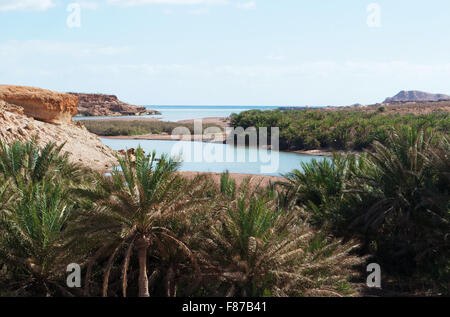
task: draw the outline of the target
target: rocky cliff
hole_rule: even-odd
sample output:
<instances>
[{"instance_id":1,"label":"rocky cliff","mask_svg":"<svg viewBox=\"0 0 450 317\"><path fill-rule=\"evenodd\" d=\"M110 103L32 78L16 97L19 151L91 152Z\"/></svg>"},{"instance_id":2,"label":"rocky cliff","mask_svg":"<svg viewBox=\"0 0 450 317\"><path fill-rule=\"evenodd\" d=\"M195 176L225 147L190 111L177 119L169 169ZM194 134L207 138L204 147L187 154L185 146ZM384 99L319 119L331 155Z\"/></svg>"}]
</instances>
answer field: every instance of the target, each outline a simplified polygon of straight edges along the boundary
<instances>
[{"instance_id":1,"label":"rocky cliff","mask_svg":"<svg viewBox=\"0 0 450 317\"><path fill-rule=\"evenodd\" d=\"M24 110L24 114L26 115L45 122L57 124L68 123L72 121L72 117L77 114L77 106L78 98L75 96L63 93L59 93L48 90L38 88L18 86L0 85L0 99L9 103L21 106Z\"/></svg>"},{"instance_id":2,"label":"rocky cliff","mask_svg":"<svg viewBox=\"0 0 450 317\"><path fill-rule=\"evenodd\" d=\"M131 105L121 101L114 95L95 94L73 93L70 94L79 98L77 107L79 116L129 116L152 115L158 114L158 112L153 110L149 110L144 107Z\"/></svg>"},{"instance_id":3,"label":"rocky cliff","mask_svg":"<svg viewBox=\"0 0 450 317\"><path fill-rule=\"evenodd\" d=\"M450 96L442 94L433 94L420 91L402 91L395 96L386 99L383 103L394 103L417 102L434 102L439 101L450 100Z\"/></svg>"},{"instance_id":4,"label":"rocky cliff","mask_svg":"<svg viewBox=\"0 0 450 317\"><path fill-rule=\"evenodd\" d=\"M114 155L114 151L104 145L96 135L91 133L80 123L74 123L71 119L76 109L77 97L34 88L7 86L0 86L0 141L10 143L18 140L27 141L35 137L39 145L43 146L51 141L59 144L66 143L63 149L64 152L69 152L71 161L83 164L97 170L106 170L117 163Z\"/></svg>"}]
</instances>

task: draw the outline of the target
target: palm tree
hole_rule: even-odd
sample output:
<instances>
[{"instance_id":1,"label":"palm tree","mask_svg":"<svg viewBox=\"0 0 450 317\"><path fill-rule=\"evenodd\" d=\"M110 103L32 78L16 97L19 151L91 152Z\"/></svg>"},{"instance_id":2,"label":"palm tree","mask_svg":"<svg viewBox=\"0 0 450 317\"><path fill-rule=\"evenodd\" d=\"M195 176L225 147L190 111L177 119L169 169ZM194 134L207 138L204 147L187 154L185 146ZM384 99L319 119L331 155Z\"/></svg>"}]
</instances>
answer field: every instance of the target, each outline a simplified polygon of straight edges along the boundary
<instances>
[{"instance_id":1,"label":"palm tree","mask_svg":"<svg viewBox=\"0 0 450 317\"><path fill-rule=\"evenodd\" d=\"M14 200L16 196L11 190L11 185L10 180L4 177L4 176L0 174L0 216L5 210L9 209L8 208Z\"/></svg>"},{"instance_id":2,"label":"palm tree","mask_svg":"<svg viewBox=\"0 0 450 317\"><path fill-rule=\"evenodd\" d=\"M38 295L44 293L55 294L55 288L59 289L59 293L69 293L56 281L65 271L64 266L80 259L73 256L78 252L74 252L70 245L76 245L70 237L66 235L70 226L68 219L72 216L77 199L72 194L74 185L80 184L89 173L78 165L70 163L68 154L61 154L64 145L58 146L52 142L41 148L33 140L29 142L15 142L9 145L0 142L0 254L14 285L21 286L21 291L28 290ZM70 257L72 262L65 261Z\"/></svg>"},{"instance_id":3,"label":"palm tree","mask_svg":"<svg viewBox=\"0 0 450 317\"><path fill-rule=\"evenodd\" d=\"M366 206L362 215L357 219L357 223L362 224L377 242L379 251L384 253L386 259L391 259L394 265L410 269L418 266L424 269L423 264L428 262L434 271L438 266L435 261L449 263L447 252L449 248L448 232L450 232L450 203L449 186L450 164L448 138L436 139L433 134L425 130L409 128L398 131L394 131L390 134L386 145L377 142L374 147L375 151L368 156L366 163L371 165L373 173L358 176L365 181L367 187Z\"/></svg>"},{"instance_id":4,"label":"palm tree","mask_svg":"<svg viewBox=\"0 0 450 317\"><path fill-rule=\"evenodd\" d=\"M66 246L65 230L68 224L68 218L74 206L67 199L68 193L65 186L61 184L53 184L46 181L36 184L21 185L18 194L21 198L14 204L9 206L0 216L0 256L9 269L15 275L12 284L20 286L19 293L29 290L32 294L39 295L45 294L50 295L57 293L71 294L58 283L65 270L66 266L74 261L71 252Z\"/></svg>"},{"instance_id":5,"label":"palm tree","mask_svg":"<svg viewBox=\"0 0 450 317\"><path fill-rule=\"evenodd\" d=\"M147 265L149 260L149 250L151 246L150 254L167 254L167 249L175 247L182 251L191 261L193 266L197 265L191 251L183 241L176 235L175 224L184 221L200 200L195 192L205 189L194 182L188 182L176 173L180 164L164 155L157 161L155 152L150 155L146 156L141 148L137 148L134 161L129 153L124 157L118 157L120 169L116 168L112 171L111 176L98 175L95 190L86 192L89 198L95 200L95 211L87 215L87 219L91 224L92 234L87 230L87 235L94 239L101 237L105 249L111 246L113 250L109 257L108 264L104 275L103 288L103 296L107 296L110 273L116 256L120 249L126 246L122 270L122 288L123 296L127 295L127 271L134 248L137 252L139 267L139 278L138 282L139 296L144 297L149 297L149 282ZM87 271L91 271L93 261ZM88 286L89 273L86 282Z\"/></svg>"},{"instance_id":6,"label":"palm tree","mask_svg":"<svg viewBox=\"0 0 450 317\"><path fill-rule=\"evenodd\" d=\"M0 142L0 173L12 179L17 184L21 181L38 183L45 178L49 179L56 177L74 182L80 182L84 173L88 171L86 168L82 168L79 164L69 163L69 153L61 153L65 143L58 146L54 143L50 142L43 147L38 146L35 139L25 143L17 141L11 144Z\"/></svg>"},{"instance_id":7,"label":"palm tree","mask_svg":"<svg viewBox=\"0 0 450 317\"><path fill-rule=\"evenodd\" d=\"M307 211L310 215L309 219L311 223L319 227L326 225L344 231L348 228L347 220L350 216L352 206L359 202L360 198L358 194L361 189L354 186L354 175L356 171L361 172L367 170L366 164L359 158L354 155L342 156L335 153L331 159L316 160L306 163L301 163L301 170L296 169L284 175L285 180L277 183L285 192L287 202L293 202Z\"/></svg>"},{"instance_id":8,"label":"palm tree","mask_svg":"<svg viewBox=\"0 0 450 317\"><path fill-rule=\"evenodd\" d=\"M347 285L347 277L352 275L351 267L362 261L348 253L358 245L351 242L343 244L316 233L300 218L297 210L286 211L279 209L273 191L250 188L248 180L237 189L235 199L225 192L224 201L233 200L224 209L207 235L207 239L203 239L202 260L209 275L214 277L226 296L255 296L270 295L277 296L340 295L349 290L342 285Z\"/></svg>"}]
</instances>

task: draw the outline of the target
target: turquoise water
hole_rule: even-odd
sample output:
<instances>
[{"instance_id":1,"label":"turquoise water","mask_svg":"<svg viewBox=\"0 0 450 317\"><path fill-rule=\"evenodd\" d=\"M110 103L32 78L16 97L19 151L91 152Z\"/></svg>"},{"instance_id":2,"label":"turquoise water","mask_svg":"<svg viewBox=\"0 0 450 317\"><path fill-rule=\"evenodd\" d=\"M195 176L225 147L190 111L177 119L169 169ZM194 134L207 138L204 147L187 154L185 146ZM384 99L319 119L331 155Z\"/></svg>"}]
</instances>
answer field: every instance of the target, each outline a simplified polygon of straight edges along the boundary
<instances>
[{"instance_id":1,"label":"turquoise water","mask_svg":"<svg viewBox=\"0 0 450 317\"><path fill-rule=\"evenodd\" d=\"M85 120L114 119L127 118L157 118L166 121L175 122L185 120L213 117L227 117L234 113L240 113L244 111L257 109L260 110L270 110L275 109L278 107L262 106L145 106L149 109L160 111L161 115L155 116L140 116L136 117L132 116L118 117L74 117L74 121Z\"/></svg>"},{"instance_id":2,"label":"turquoise water","mask_svg":"<svg viewBox=\"0 0 450 317\"><path fill-rule=\"evenodd\" d=\"M287 173L295 169L301 169L300 162L308 162L313 159L322 160L324 157L309 156L292 153L269 151L263 149L239 147L234 147L230 145L183 141L134 140L105 139L101 138L102 142L106 145L115 150L136 148L140 145L147 154L156 151L158 155L165 153L171 154L171 156L180 158L182 162L180 170L185 171L211 172L220 173L227 170L231 173L237 173L267 175L279 176L281 174Z\"/></svg>"}]
</instances>

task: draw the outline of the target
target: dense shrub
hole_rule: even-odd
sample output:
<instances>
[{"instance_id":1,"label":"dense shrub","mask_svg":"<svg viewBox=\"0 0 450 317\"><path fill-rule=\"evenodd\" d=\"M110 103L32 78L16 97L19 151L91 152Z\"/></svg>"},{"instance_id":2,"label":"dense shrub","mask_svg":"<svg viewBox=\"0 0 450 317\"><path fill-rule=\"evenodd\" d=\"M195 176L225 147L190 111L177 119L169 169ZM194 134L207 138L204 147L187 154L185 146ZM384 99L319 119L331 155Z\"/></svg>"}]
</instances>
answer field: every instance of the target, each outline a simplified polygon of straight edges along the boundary
<instances>
[{"instance_id":1,"label":"dense shrub","mask_svg":"<svg viewBox=\"0 0 450 317\"><path fill-rule=\"evenodd\" d=\"M404 115L394 114L368 113L356 111L331 111L309 110L283 110L267 111L254 110L232 115L230 124L234 127L241 127L245 129L249 127L280 127L280 150L304 150L324 148L329 148L337 150L355 150L359 151L370 147L375 140L384 144L387 138L387 131L394 128L410 127L414 128L429 127L434 129L436 133L448 134L450 129L450 115L446 113L438 113L418 115L410 114Z\"/></svg>"},{"instance_id":2,"label":"dense shrub","mask_svg":"<svg viewBox=\"0 0 450 317\"><path fill-rule=\"evenodd\" d=\"M184 124L173 122L166 122L154 120L150 121L144 120L132 120L120 119L118 120L89 120L81 121L88 130L93 133L102 136L129 136L151 134L160 134L164 133L171 134L174 129L181 126L188 128L193 135L194 131L194 126L192 123ZM214 125L208 124L203 124L204 129Z\"/></svg>"}]
</instances>

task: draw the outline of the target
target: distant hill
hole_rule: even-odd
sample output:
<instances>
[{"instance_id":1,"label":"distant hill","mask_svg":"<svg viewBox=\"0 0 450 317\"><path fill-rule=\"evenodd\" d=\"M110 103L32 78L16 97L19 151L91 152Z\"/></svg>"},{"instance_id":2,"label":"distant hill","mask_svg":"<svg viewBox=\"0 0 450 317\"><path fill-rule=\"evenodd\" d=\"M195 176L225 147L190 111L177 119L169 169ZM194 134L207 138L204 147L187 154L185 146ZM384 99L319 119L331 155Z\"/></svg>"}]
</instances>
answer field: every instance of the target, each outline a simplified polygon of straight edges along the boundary
<instances>
[{"instance_id":1,"label":"distant hill","mask_svg":"<svg viewBox=\"0 0 450 317\"><path fill-rule=\"evenodd\" d=\"M446 100L450 100L450 96L442 94L433 94L420 91L402 91L393 97L388 98L383 102L386 103L392 103L415 102L424 102L428 101L429 102Z\"/></svg>"}]
</instances>

